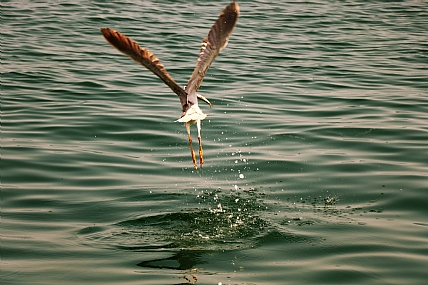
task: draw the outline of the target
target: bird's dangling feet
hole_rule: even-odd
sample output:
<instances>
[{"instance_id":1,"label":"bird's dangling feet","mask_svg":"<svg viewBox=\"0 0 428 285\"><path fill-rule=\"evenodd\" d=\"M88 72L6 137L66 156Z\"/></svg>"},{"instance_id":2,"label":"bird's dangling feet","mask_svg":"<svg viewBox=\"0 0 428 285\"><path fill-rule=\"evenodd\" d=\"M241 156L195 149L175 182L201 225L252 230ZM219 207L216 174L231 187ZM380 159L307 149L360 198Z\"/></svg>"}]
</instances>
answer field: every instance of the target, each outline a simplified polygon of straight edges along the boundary
<instances>
[{"instance_id":1,"label":"bird's dangling feet","mask_svg":"<svg viewBox=\"0 0 428 285\"><path fill-rule=\"evenodd\" d=\"M200 164L200 168L202 168L203 162L203 152L201 138L201 133L200 135L201 129L201 122L199 119L197 122L198 137L199 145L199 152Z\"/></svg>"},{"instance_id":2,"label":"bird's dangling feet","mask_svg":"<svg viewBox=\"0 0 428 285\"><path fill-rule=\"evenodd\" d=\"M193 148L191 135L190 134L190 123L186 122L185 124L188 135L188 137L190 148L192 159L195 169L198 170L197 164L196 161L196 156Z\"/></svg>"}]
</instances>

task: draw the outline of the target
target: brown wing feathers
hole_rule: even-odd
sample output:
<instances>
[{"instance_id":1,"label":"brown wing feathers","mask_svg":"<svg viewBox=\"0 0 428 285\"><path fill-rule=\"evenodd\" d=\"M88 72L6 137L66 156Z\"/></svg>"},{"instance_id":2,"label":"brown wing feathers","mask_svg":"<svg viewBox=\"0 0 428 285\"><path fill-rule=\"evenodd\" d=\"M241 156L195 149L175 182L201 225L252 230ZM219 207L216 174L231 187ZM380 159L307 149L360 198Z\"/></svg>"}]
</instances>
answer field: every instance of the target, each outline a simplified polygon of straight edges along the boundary
<instances>
[{"instance_id":1,"label":"brown wing feathers","mask_svg":"<svg viewBox=\"0 0 428 285\"><path fill-rule=\"evenodd\" d=\"M153 53L146 49L140 47L136 42L119 32L109 28L102 28L101 32L106 40L115 48L126 55L139 64L144 66L155 74L165 82L165 84L169 86L173 92L177 94L180 98L182 105L187 102L187 94L173 79L168 73L165 69L164 66L157 57L153 55Z\"/></svg>"},{"instance_id":2,"label":"brown wing feathers","mask_svg":"<svg viewBox=\"0 0 428 285\"><path fill-rule=\"evenodd\" d=\"M200 54L195 68L185 89L189 94L198 90L208 69L221 50L223 48L227 45L228 39L233 30L236 25L239 14L239 7L236 2L232 2L222 11L217 20L211 28L208 34L207 38L203 39Z\"/></svg>"}]
</instances>

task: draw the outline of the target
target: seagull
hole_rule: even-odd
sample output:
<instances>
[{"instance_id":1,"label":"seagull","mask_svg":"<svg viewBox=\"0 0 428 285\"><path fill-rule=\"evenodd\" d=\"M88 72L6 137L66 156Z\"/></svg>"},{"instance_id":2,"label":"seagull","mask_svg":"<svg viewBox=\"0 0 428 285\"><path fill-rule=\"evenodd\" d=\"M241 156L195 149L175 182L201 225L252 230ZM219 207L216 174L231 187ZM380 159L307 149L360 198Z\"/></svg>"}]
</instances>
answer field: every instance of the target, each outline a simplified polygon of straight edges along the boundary
<instances>
[{"instance_id":1,"label":"seagull","mask_svg":"<svg viewBox=\"0 0 428 285\"><path fill-rule=\"evenodd\" d=\"M182 114L177 121L184 123L187 131L191 154L194 167L198 169L196 161L196 156L192 144L192 139L190 133L190 125L196 124L198 133L199 149L199 160L201 169L203 162L203 152L201 138L201 121L207 117L198 106L198 98L213 107L207 98L197 93L198 90L210 66L218 54L228 44L228 39L237 23L239 12L239 7L236 2L232 2L222 10L218 18L211 28L207 37L202 40L200 53L196 63L196 66L187 84L184 89L174 81L158 58L150 51L141 47L132 39L115 30L108 28L101 28L101 32L108 43L121 52L128 56L137 63L142 65L151 71L161 79L179 97L182 108Z\"/></svg>"}]
</instances>

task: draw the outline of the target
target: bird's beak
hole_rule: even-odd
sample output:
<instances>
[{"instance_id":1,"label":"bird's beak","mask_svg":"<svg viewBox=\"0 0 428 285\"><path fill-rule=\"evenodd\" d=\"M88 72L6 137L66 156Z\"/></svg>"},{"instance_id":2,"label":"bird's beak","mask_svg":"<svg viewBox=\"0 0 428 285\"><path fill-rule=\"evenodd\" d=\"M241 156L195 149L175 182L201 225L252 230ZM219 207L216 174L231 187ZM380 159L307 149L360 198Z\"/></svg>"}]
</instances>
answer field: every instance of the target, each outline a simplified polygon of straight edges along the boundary
<instances>
[{"instance_id":1,"label":"bird's beak","mask_svg":"<svg viewBox=\"0 0 428 285\"><path fill-rule=\"evenodd\" d=\"M211 109L213 105L211 103L207 98L199 94L197 94L197 98L207 103L210 107Z\"/></svg>"}]
</instances>

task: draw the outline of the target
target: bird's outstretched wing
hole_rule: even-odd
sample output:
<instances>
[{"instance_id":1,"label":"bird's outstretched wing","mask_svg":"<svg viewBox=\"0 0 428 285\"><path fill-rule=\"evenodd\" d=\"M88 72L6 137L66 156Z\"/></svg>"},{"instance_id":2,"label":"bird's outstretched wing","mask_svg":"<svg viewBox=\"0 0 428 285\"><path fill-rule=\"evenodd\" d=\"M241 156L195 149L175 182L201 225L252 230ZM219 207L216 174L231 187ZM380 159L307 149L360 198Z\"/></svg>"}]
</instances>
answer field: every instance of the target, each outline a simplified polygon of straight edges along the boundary
<instances>
[{"instance_id":1,"label":"bird's outstretched wing","mask_svg":"<svg viewBox=\"0 0 428 285\"><path fill-rule=\"evenodd\" d=\"M171 90L179 96L181 104L183 108L187 107L187 94L180 85L178 85L168 73L164 67L164 66L157 57L153 55L153 53L146 49L139 46L135 41L119 32L109 28L101 28L101 32L108 43L121 52L128 56L137 63L142 65L151 71L165 82L165 84L171 88Z\"/></svg>"},{"instance_id":2,"label":"bird's outstretched wing","mask_svg":"<svg viewBox=\"0 0 428 285\"><path fill-rule=\"evenodd\" d=\"M190 96L197 92L201 84L208 69L221 50L227 45L228 39L236 25L239 14L239 7L236 2L232 2L222 11L217 20L211 28L206 38L202 40L202 45L196 66L186 86L185 90Z\"/></svg>"}]
</instances>

